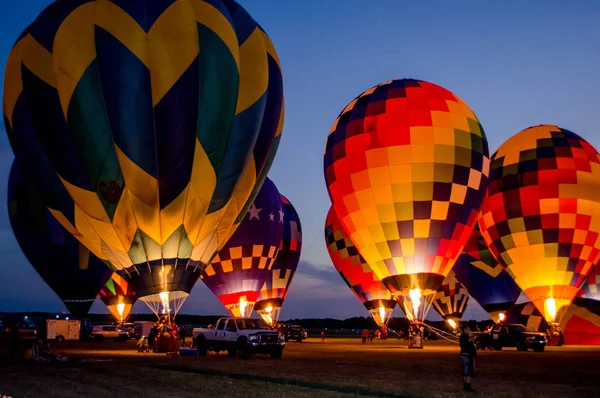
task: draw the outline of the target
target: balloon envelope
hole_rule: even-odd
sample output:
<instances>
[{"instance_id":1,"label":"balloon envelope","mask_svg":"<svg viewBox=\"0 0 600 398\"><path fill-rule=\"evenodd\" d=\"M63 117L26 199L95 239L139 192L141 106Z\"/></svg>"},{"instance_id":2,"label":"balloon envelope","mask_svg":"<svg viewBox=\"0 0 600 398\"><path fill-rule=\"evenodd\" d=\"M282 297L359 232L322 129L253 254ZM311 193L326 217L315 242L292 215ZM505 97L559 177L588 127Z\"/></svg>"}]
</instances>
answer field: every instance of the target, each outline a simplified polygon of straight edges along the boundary
<instances>
[{"instance_id":1,"label":"balloon envelope","mask_svg":"<svg viewBox=\"0 0 600 398\"><path fill-rule=\"evenodd\" d=\"M500 322L501 314L506 317L506 312L516 303L522 291L512 278L495 258L483 240L478 226L476 226L463 251L453 268L453 272L458 280L462 283L468 292L482 307L496 323Z\"/></svg>"},{"instance_id":2,"label":"balloon envelope","mask_svg":"<svg viewBox=\"0 0 600 398\"><path fill-rule=\"evenodd\" d=\"M295 209L289 200L281 194L282 208L284 215L283 235L279 249L268 278L262 288L257 302L254 307L255 309L267 323L272 324L277 322L279 317L280 311L287 294L294 275L297 269L301 254L302 244L302 229L299 217Z\"/></svg>"},{"instance_id":3,"label":"balloon envelope","mask_svg":"<svg viewBox=\"0 0 600 398\"><path fill-rule=\"evenodd\" d=\"M107 281L112 272L105 263L92 254L58 223L47 209L31 182L27 180L21 171L20 162L17 158L11 168L8 185L8 210L10 222L19 246L33 267L46 283L60 298L73 316L82 317L86 315L93 303L98 292Z\"/></svg>"},{"instance_id":4,"label":"balloon envelope","mask_svg":"<svg viewBox=\"0 0 600 398\"><path fill-rule=\"evenodd\" d=\"M335 212L331 207L326 217L325 236L327 248L333 264L342 278L358 299L366 308L379 326L385 326L389 320L397 303L393 298L390 292L373 272L345 232Z\"/></svg>"},{"instance_id":5,"label":"balloon envelope","mask_svg":"<svg viewBox=\"0 0 600 398\"><path fill-rule=\"evenodd\" d=\"M469 299L469 294L465 288L457 279L452 271L445 279L435 295L432 302L432 306L440 316L450 324L454 328L458 327L458 322L466 310Z\"/></svg>"},{"instance_id":6,"label":"balloon envelope","mask_svg":"<svg viewBox=\"0 0 600 398\"><path fill-rule=\"evenodd\" d=\"M439 86L419 80L398 79L373 87L357 97L340 113L329 134L324 157L325 178L333 207L347 233L371 268L398 299L409 317L421 320L425 315L418 307L431 299L451 269L472 232L487 185L489 166L489 150L483 129L471 109L453 93Z\"/></svg>"},{"instance_id":7,"label":"balloon envelope","mask_svg":"<svg viewBox=\"0 0 600 398\"><path fill-rule=\"evenodd\" d=\"M100 291L98 295L116 320L121 323L125 322L127 319L133 306L137 300L137 296L123 277L122 277L117 273L113 273L107 283Z\"/></svg>"},{"instance_id":8,"label":"balloon envelope","mask_svg":"<svg viewBox=\"0 0 600 398\"><path fill-rule=\"evenodd\" d=\"M269 276L280 246L284 228L284 216L280 194L272 181L267 178L251 207L235 232L224 247L206 268L203 272L201 278L207 286L220 300L234 317L249 317L262 288Z\"/></svg>"},{"instance_id":9,"label":"balloon envelope","mask_svg":"<svg viewBox=\"0 0 600 398\"><path fill-rule=\"evenodd\" d=\"M600 154L587 142L573 132L551 125L539 125L524 130L504 142L493 156L488 194L483 205L479 225L486 244L519 286L540 311L548 322L560 322L561 313L571 302L596 264L600 261Z\"/></svg>"},{"instance_id":10,"label":"balloon envelope","mask_svg":"<svg viewBox=\"0 0 600 398\"><path fill-rule=\"evenodd\" d=\"M61 0L50 4L20 36L10 53L6 68L4 91L4 118L14 153L36 163L40 147L71 198L70 206L55 198L45 198L55 218L81 242L127 280L143 300L158 302L164 292L176 292L173 296L186 297L205 266L230 237L260 187L274 157L282 127L283 113L282 79L277 54L268 36L244 9L232 0L100 1Z\"/></svg>"}]
</instances>

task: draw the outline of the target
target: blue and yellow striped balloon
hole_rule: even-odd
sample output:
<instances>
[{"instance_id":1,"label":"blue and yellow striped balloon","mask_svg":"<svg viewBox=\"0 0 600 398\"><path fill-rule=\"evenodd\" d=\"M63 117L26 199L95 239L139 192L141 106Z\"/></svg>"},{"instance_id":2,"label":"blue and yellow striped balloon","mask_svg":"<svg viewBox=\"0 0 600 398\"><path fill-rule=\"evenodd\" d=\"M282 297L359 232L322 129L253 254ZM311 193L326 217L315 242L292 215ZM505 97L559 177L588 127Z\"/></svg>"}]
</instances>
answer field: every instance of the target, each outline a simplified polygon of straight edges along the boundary
<instances>
[{"instance_id":1,"label":"blue and yellow striped balloon","mask_svg":"<svg viewBox=\"0 0 600 398\"><path fill-rule=\"evenodd\" d=\"M205 266L232 235L261 186L276 153L283 124L283 94L281 70L275 48L264 31L241 6L231 0L64 0L54 2L23 32L12 49L6 67L4 94L4 119L15 156L25 159L30 177L39 181L50 211L62 225L94 253L127 279L140 297L167 291L189 292ZM49 169L59 178L71 198L65 202L42 182Z\"/></svg>"}]
</instances>

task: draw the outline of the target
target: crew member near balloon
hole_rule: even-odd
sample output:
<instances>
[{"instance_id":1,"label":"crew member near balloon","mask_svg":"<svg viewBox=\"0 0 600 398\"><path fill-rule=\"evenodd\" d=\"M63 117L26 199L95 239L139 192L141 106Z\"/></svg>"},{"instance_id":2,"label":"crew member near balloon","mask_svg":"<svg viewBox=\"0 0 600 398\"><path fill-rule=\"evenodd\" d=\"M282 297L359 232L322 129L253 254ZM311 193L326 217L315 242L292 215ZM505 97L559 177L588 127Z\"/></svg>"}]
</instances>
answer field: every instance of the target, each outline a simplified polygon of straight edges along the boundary
<instances>
[{"instance_id":1,"label":"crew member near balloon","mask_svg":"<svg viewBox=\"0 0 600 398\"><path fill-rule=\"evenodd\" d=\"M462 331L459 338L460 350L460 360L463 385L464 390L469 391L473 391L471 384L471 378L476 376L475 359L477 355L477 351L470 333L470 327L465 323L462 327Z\"/></svg>"},{"instance_id":2,"label":"crew member near balloon","mask_svg":"<svg viewBox=\"0 0 600 398\"><path fill-rule=\"evenodd\" d=\"M365 307L373 318L378 327L386 326L397 304L390 292L376 276L360 254L350 239L345 233L341 224L334 211L331 207L326 217L325 238L327 249L333 264L342 278L357 298Z\"/></svg>"},{"instance_id":3,"label":"crew member near balloon","mask_svg":"<svg viewBox=\"0 0 600 398\"><path fill-rule=\"evenodd\" d=\"M580 136L566 129L552 125L540 125L525 129L502 144L493 156L488 194L483 204L479 224L482 236L494 255L550 324L560 323L562 315L600 260L600 153Z\"/></svg>"},{"instance_id":4,"label":"crew member near balloon","mask_svg":"<svg viewBox=\"0 0 600 398\"><path fill-rule=\"evenodd\" d=\"M26 159L29 178L42 188L46 205L58 222L94 254L127 280L140 300L148 304L156 315L175 316L209 261L227 242L256 196L274 159L283 127L283 87L281 69L274 45L259 24L236 1L166 1L142 0L128 2L92 1L63 0L52 2L19 37L8 57L4 79L3 108L7 134L16 157ZM54 175L67 195L45 187L45 177Z\"/></svg>"},{"instance_id":5,"label":"crew member near balloon","mask_svg":"<svg viewBox=\"0 0 600 398\"><path fill-rule=\"evenodd\" d=\"M508 313L515 304L521 293L521 289L496 259L482 238L478 224L474 230L453 268L453 272L457 279L468 292L470 296L478 302L494 322L501 323L507 318Z\"/></svg>"},{"instance_id":6,"label":"crew member near balloon","mask_svg":"<svg viewBox=\"0 0 600 398\"><path fill-rule=\"evenodd\" d=\"M297 269L301 254L302 246L302 229L299 216L290 201L281 194L282 209L284 214L283 219L283 237L276 257L268 278L262 288L258 299L254 307L256 311L268 324L272 326L278 321L281 309L288 292L294 275Z\"/></svg>"},{"instance_id":7,"label":"crew member near balloon","mask_svg":"<svg viewBox=\"0 0 600 398\"><path fill-rule=\"evenodd\" d=\"M489 167L489 150L484 130L472 110L458 97L444 88L424 81L409 79L396 79L371 88L358 96L344 108L333 125L327 140L324 158L325 179L333 208L347 234L371 269L396 298L411 321L422 322L437 290L451 270L473 230L488 183Z\"/></svg>"},{"instance_id":8,"label":"crew member near balloon","mask_svg":"<svg viewBox=\"0 0 600 398\"><path fill-rule=\"evenodd\" d=\"M212 292L216 295L233 317L240 318L250 317L261 290L269 276L280 246L284 228L284 213L280 194L273 182L267 178L264 183L255 200L235 232L224 247L219 252L202 274L201 279Z\"/></svg>"}]
</instances>

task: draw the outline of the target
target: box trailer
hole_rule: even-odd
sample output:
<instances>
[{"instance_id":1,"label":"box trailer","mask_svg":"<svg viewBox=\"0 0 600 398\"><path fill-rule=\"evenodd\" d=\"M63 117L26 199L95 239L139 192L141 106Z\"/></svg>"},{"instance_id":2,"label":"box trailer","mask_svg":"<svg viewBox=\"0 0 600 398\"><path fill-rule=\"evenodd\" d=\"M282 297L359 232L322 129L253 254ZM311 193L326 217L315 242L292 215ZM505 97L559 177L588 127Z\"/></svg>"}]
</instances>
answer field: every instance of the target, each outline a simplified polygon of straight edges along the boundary
<instances>
[{"instance_id":1,"label":"box trailer","mask_svg":"<svg viewBox=\"0 0 600 398\"><path fill-rule=\"evenodd\" d=\"M47 334L46 338L49 340L56 340L57 342L61 342L67 340L80 340L81 322L78 320L63 320L57 319L55 320L47 320L46 323L47 330Z\"/></svg>"}]
</instances>

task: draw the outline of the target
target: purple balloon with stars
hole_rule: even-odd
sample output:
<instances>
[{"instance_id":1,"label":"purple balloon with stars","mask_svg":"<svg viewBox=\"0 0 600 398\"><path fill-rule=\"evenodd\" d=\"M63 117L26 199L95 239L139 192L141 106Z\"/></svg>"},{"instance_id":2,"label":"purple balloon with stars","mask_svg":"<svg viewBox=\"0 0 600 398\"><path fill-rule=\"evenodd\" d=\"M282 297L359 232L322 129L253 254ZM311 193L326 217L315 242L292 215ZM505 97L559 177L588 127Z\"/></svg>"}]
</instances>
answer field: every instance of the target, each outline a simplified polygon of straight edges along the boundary
<instances>
[{"instance_id":1,"label":"purple balloon with stars","mask_svg":"<svg viewBox=\"0 0 600 398\"><path fill-rule=\"evenodd\" d=\"M280 194L273 182L267 178L264 183L255 200L235 232L202 274L201 278L208 287L223 303L233 316L240 317L245 317L249 315L262 287L268 278L275 259L278 253L284 230L284 213ZM246 304L240 305L241 301Z\"/></svg>"}]
</instances>

